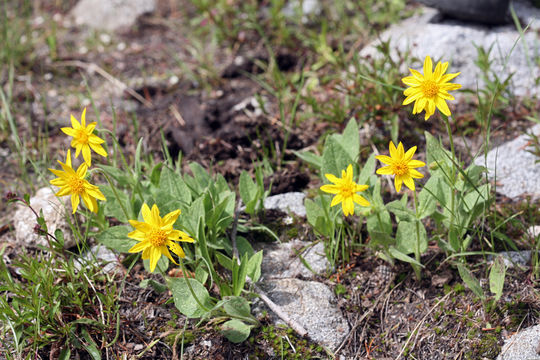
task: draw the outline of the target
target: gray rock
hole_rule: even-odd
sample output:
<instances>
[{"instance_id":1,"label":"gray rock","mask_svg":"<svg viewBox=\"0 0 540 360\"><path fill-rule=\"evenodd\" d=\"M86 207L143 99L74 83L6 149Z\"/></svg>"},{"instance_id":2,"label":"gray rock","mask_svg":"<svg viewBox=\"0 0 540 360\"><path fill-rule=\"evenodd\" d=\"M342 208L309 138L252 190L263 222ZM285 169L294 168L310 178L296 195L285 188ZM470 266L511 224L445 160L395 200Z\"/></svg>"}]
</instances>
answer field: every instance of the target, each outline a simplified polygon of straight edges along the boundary
<instances>
[{"instance_id":1,"label":"gray rock","mask_svg":"<svg viewBox=\"0 0 540 360\"><path fill-rule=\"evenodd\" d=\"M99 244L93 246L90 250L83 255L81 260L76 262L75 265L78 270L83 266L90 263L95 264L96 262L103 266L103 272L110 274L113 274L118 271L121 271L122 266L118 260L117 254L112 251L105 246Z\"/></svg>"},{"instance_id":2,"label":"gray rock","mask_svg":"<svg viewBox=\"0 0 540 360\"><path fill-rule=\"evenodd\" d=\"M287 17L295 17L297 9L301 9L302 18L302 22L305 23L308 21L308 16L313 14L318 16L321 12L321 4L319 0L295 0L291 1L288 1L285 6L282 10L283 15Z\"/></svg>"},{"instance_id":3,"label":"gray rock","mask_svg":"<svg viewBox=\"0 0 540 360\"><path fill-rule=\"evenodd\" d=\"M349 324L336 305L337 301L331 290L324 284L313 281L305 281L297 279L277 279L266 281L260 286L276 304L295 321L304 327L308 332L309 337L314 341L329 348L329 349L334 350L338 347L350 330ZM269 311L269 314L275 323L282 324L282 321Z\"/></svg>"},{"instance_id":4,"label":"gray rock","mask_svg":"<svg viewBox=\"0 0 540 360\"><path fill-rule=\"evenodd\" d=\"M465 88L475 90L484 86L483 81L479 78L480 72L475 62L478 57L477 46L487 50L493 46L490 56L492 63L491 69L497 73L500 79L504 79L510 74L514 73L510 85L510 89L516 96L533 95L540 95L540 89L534 81L540 76L540 68L534 65L534 59L540 55L540 50L538 46L539 37L535 31L528 31L515 46L520 34L513 24L495 27L476 26L452 20L437 21L437 11L429 8L424 8L422 14L411 17L385 31L380 38L364 48L359 54L363 56L381 57L383 55L375 48L383 41L390 40L390 55L393 59L398 60L398 53L405 53L410 50L409 54L422 60L429 54L434 62L440 60L444 62L450 61L448 73L462 72L454 81L460 84ZM540 12L529 4L525 2L516 2L515 7L518 17L536 21L531 30L540 25ZM405 74L409 74L408 67L420 69L422 64L418 63L414 64L401 64L400 70ZM507 55L509 61L505 64Z\"/></svg>"},{"instance_id":5,"label":"gray rock","mask_svg":"<svg viewBox=\"0 0 540 360\"><path fill-rule=\"evenodd\" d=\"M540 236L540 225L535 225L530 227L529 227L527 231L527 234L533 238Z\"/></svg>"},{"instance_id":6,"label":"gray rock","mask_svg":"<svg viewBox=\"0 0 540 360\"><path fill-rule=\"evenodd\" d=\"M536 350L540 341L540 325L537 325L523 330L513 335L510 339L506 340L499 355L498 354L497 360L540 360L540 356Z\"/></svg>"},{"instance_id":7,"label":"gray rock","mask_svg":"<svg viewBox=\"0 0 540 360\"><path fill-rule=\"evenodd\" d=\"M330 266L324 250L324 244L320 242L306 249L300 254L304 260L312 270L311 272L302 262L297 254L312 243L294 239L286 243L265 243L259 246L263 251L263 260L261 270L262 277L265 279L272 279L295 278L300 276L307 279L313 278L315 274L323 274Z\"/></svg>"},{"instance_id":8,"label":"gray rock","mask_svg":"<svg viewBox=\"0 0 540 360\"><path fill-rule=\"evenodd\" d=\"M477 0L473 1L467 0L420 0L420 2L428 6L436 8L443 13L459 19L490 24L496 24L505 23L508 18L507 16L509 0Z\"/></svg>"},{"instance_id":9,"label":"gray rock","mask_svg":"<svg viewBox=\"0 0 540 360\"><path fill-rule=\"evenodd\" d=\"M72 10L70 14L74 19L76 25L86 25L94 29L98 29L112 31L122 28L132 26L140 15L154 11L155 7L155 0L80 0Z\"/></svg>"},{"instance_id":10,"label":"gray rock","mask_svg":"<svg viewBox=\"0 0 540 360\"><path fill-rule=\"evenodd\" d=\"M502 255L504 263L506 267L511 268L515 265L522 266L528 266L531 259L532 252L529 250L525 250L521 251L508 251L498 253ZM493 262L493 256L489 255L488 258L488 262Z\"/></svg>"},{"instance_id":11,"label":"gray rock","mask_svg":"<svg viewBox=\"0 0 540 360\"><path fill-rule=\"evenodd\" d=\"M75 244L73 238L66 222L65 204L61 200L56 197L54 193L49 187L39 189L35 195L30 198L30 205L38 214L42 211L50 234L54 234L57 229L61 229L64 234L65 247L68 248ZM34 213L25 205L18 203L17 208L13 215L13 221L15 232L15 238L18 244L29 246L33 246L40 245L47 246L48 243L45 237L36 233L34 229L37 224L37 220Z\"/></svg>"},{"instance_id":12,"label":"gray rock","mask_svg":"<svg viewBox=\"0 0 540 360\"><path fill-rule=\"evenodd\" d=\"M292 212L296 215L304 217L306 216L306 211L304 203L305 194L300 192L289 192L291 193L277 194L279 195L270 196L264 200L264 209L278 209L286 213Z\"/></svg>"},{"instance_id":13,"label":"gray rock","mask_svg":"<svg viewBox=\"0 0 540 360\"><path fill-rule=\"evenodd\" d=\"M488 152L487 159L480 157L475 160L476 165L486 166L489 172L488 174L491 179L495 179L497 184L496 191L510 198L516 198L525 195L529 195L534 199L540 198L540 162L536 163L539 158L527 151L529 136L523 135ZM540 124L530 129L529 133L533 133L540 137Z\"/></svg>"}]
</instances>

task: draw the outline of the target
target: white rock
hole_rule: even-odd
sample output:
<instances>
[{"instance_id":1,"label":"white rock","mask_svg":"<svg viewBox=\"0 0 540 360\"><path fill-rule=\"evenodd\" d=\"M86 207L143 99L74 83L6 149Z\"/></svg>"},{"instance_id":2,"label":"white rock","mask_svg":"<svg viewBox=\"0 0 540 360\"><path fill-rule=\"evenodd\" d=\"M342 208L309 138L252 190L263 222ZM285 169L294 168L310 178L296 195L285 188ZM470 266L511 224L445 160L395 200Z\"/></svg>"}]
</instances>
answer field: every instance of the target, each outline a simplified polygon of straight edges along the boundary
<instances>
[{"instance_id":1,"label":"white rock","mask_svg":"<svg viewBox=\"0 0 540 360\"><path fill-rule=\"evenodd\" d=\"M510 339L506 340L499 355L498 354L497 360L540 360L540 355L535 351L540 341L540 325L537 325L523 330L513 335Z\"/></svg>"},{"instance_id":2,"label":"white rock","mask_svg":"<svg viewBox=\"0 0 540 360\"><path fill-rule=\"evenodd\" d=\"M292 212L296 215L301 216L306 216L306 211L304 203L305 194L300 192L291 192L267 197L264 202L264 209L278 209L286 213Z\"/></svg>"},{"instance_id":3,"label":"white rock","mask_svg":"<svg viewBox=\"0 0 540 360\"><path fill-rule=\"evenodd\" d=\"M261 287L276 304L295 321L304 327L308 332L308 336L314 341L327 347L332 350L336 349L347 335L350 329L348 322L343 316L336 304L337 300L330 288L324 284L313 281L305 281L297 279L278 279L264 282ZM283 324L281 320L270 311L267 311L274 323ZM256 306L260 306L259 302Z\"/></svg>"},{"instance_id":4,"label":"white rock","mask_svg":"<svg viewBox=\"0 0 540 360\"><path fill-rule=\"evenodd\" d=\"M489 151L486 159L480 157L475 160L476 165L487 166L490 178L496 180L497 187L496 191L510 198L515 198L526 195L530 195L534 199L540 198L540 165L539 158L527 150L530 137L526 135L522 135L512 141L506 143ZM540 124L530 129L530 132L540 136Z\"/></svg>"},{"instance_id":5,"label":"white rock","mask_svg":"<svg viewBox=\"0 0 540 360\"><path fill-rule=\"evenodd\" d=\"M55 195L51 189L46 187L39 189L35 195L30 198L30 205L38 214L42 211L48 228L48 232L53 235L56 229L61 229L64 234L65 247L68 248L74 245L74 241L65 219L65 205ZM25 246L48 245L46 238L35 233L34 229L37 224L37 220L33 212L25 205L19 203L16 210L13 215L13 221L16 241L20 244Z\"/></svg>"},{"instance_id":6,"label":"white rock","mask_svg":"<svg viewBox=\"0 0 540 360\"><path fill-rule=\"evenodd\" d=\"M155 0L80 0L70 13L77 25L86 25L94 29L100 29L112 31L133 25L138 17L145 13L153 12L155 8Z\"/></svg>"},{"instance_id":7,"label":"white rock","mask_svg":"<svg viewBox=\"0 0 540 360\"><path fill-rule=\"evenodd\" d=\"M315 274L323 274L330 266L324 250L324 243L320 242L312 246L312 243L295 239L285 243L265 243L260 246L263 251L263 260L261 268L262 277L266 279L289 278L295 278L300 276L307 279L313 278ZM308 269L300 259L297 253L300 253L300 255L309 266L311 270Z\"/></svg>"},{"instance_id":8,"label":"white rock","mask_svg":"<svg viewBox=\"0 0 540 360\"><path fill-rule=\"evenodd\" d=\"M98 263L103 266L103 272L110 274L112 274L120 270L121 272L122 266L118 260L117 254L112 251L105 246L99 244L93 246L90 250L83 255L82 260L75 263L75 266L79 271L82 266L81 264L90 263Z\"/></svg>"}]
</instances>

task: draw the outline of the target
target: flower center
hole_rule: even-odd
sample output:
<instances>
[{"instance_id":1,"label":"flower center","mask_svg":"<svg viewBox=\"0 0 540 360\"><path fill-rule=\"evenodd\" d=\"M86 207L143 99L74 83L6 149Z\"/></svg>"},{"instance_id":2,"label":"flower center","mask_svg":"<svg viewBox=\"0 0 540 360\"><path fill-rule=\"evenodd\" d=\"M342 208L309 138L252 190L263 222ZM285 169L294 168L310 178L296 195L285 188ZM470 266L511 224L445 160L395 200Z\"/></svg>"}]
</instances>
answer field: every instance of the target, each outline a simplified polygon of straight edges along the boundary
<instances>
[{"instance_id":1,"label":"flower center","mask_svg":"<svg viewBox=\"0 0 540 360\"><path fill-rule=\"evenodd\" d=\"M393 173L400 176L406 174L409 170L409 169L406 163L401 161L399 162L397 162L392 165L392 169Z\"/></svg>"},{"instance_id":2,"label":"flower center","mask_svg":"<svg viewBox=\"0 0 540 360\"><path fill-rule=\"evenodd\" d=\"M69 186L73 193L77 194L81 194L84 190L84 179L82 179L77 176L72 176L69 180L68 186Z\"/></svg>"},{"instance_id":3,"label":"flower center","mask_svg":"<svg viewBox=\"0 0 540 360\"><path fill-rule=\"evenodd\" d=\"M88 144L88 136L87 132L83 129L80 129L78 133L78 139L80 143L84 144Z\"/></svg>"},{"instance_id":4,"label":"flower center","mask_svg":"<svg viewBox=\"0 0 540 360\"><path fill-rule=\"evenodd\" d=\"M348 184L344 184L341 189L342 196L345 198L348 198L353 196L353 191L354 183L350 183Z\"/></svg>"},{"instance_id":5,"label":"flower center","mask_svg":"<svg viewBox=\"0 0 540 360\"><path fill-rule=\"evenodd\" d=\"M435 81L431 80L427 80L422 83L421 88L422 86L422 91L425 97L433 97L437 95L439 91L439 87Z\"/></svg>"},{"instance_id":6,"label":"flower center","mask_svg":"<svg viewBox=\"0 0 540 360\"><path fill-rule=\"evenodd\" d=\"M149 233L148 238L153 247L159 247L165 244L167 239L167 232L164 231L160 229L154 229Z\"/></svg>"}]
</instances>

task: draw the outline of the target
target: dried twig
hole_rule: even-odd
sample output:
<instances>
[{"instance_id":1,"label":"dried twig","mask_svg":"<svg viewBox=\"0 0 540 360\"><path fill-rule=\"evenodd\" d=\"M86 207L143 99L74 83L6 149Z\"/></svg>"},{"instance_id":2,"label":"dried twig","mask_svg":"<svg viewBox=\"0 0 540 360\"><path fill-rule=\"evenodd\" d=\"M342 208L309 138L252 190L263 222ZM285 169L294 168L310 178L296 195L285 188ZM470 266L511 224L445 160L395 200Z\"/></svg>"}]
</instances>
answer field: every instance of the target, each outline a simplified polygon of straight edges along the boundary
<instances>
[{"instance_id":1,"label":"dried twig","mask_svg":"<svg viewBox=\"0 0 540 360\"><path fill-rule=\"evenodd\" d=\"M150 108L154 105L135 91L129 87L123 82L106 71L95 63L87 63L82 61L76 60L72 60L70 61L61 61L54 64L56 66L71 66L78 67L84 69L89 73L96 72L121 90L126 92L140 102L145 106Z\"/></svg>"}]
</instances>

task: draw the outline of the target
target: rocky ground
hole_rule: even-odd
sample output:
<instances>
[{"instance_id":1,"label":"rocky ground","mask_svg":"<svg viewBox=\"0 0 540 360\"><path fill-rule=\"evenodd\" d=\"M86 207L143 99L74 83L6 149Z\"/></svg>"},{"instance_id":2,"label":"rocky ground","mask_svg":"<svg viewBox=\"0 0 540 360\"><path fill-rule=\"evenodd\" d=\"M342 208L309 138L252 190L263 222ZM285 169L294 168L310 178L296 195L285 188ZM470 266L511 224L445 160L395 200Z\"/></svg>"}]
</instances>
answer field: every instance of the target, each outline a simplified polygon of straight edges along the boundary
<instances>
[{"instance_id":1,"label":"rocky ground","mask_svg":"<svg viewBox=\"0 0 540 360\"><path fill-rule=\"evenodd\" d=\"M265 251L260 286L287 314L307 330L307 337L299 337L260 301L254 298L255 312L263 324L241 345L229 343L210 322L200 325L183 317L168 300L171 295L138 286L148 275L139 263L126 275L125 257L97 245L90 250L115 280L128 276L120 310L120 334L115 345L102 351L103 356L154 359L179 358L181 350L185 359L312 358L365 359L540 359L537 349L540 342L540 301L531 263L531 246L538 243L540 184L540 164L530 148L531 136L522 135L524 131L540 136L540 129L529 120L537 110L539 69L534 60L538 57L540 11L525 2L512 2L519 20L530 29L514 47L520 35L513 24L491 27L443 18L435 10L408 3L414 15L380 32L379 40L365 39L353 49L363 58L380 56L375 47L388 39L392 57L408 51L420 59L426 54L451 61L452 72L461 71L460 83L470 90L487 87L493 73L503 79L512 74L507 91L514 95L509 102L498 104L488 156L476 156L485 146L471 110L479 105L472 93L464 92L456 103L454 123L459 150L465 160L487 165L492 180L497 186L497 201L494 211L502 218L516 217L503 230L525 251L510 256L503 296L497 304L488 305L468 290L435 242L421 260L427 266L419 282L408 265L397 263L394 267L372 255L367 249L359 248L348 262L332 267L324 255L324 242L307 227L303 201L319 184L318 176L293 154L295 150L316 149L325 133L342 130L343 125L310 117L307 104L301 110L308 114L300 121L288 124L280 120L279 98L251 76L262 72L272 58L256 33L246 32L235 48L194 41L188 21L198 14L190 2L154 1L78 1L61 3L44 1L32 18L34 32L48 34L50 21L56 25L54 57L46 37L39 40L26 68L13 79L15 119L21 137L29 141L47 134L47 143L29 145L40 165L50 163L69 143L58 130L85 106L100 115L101 126L115 131L120 146L131 157L141 136L145 152L156 159L161 158L162 135L173 159L182 153L185 160L196 161L235 184L242 169L250 169L266 150L286 148L265 183L272 184L272 196L265 200L266 224L276 229L282 243L271 242L261 234L244 234L256 248ZM31 201L50 220L49 229L66 227L55 196L45 186L47 176L29 167L25 175L32 180L23 182L9 137L3 133L0 142L0 179L4 191L28 192L35 196ZM33 233L32 213L0 202L0 245L8 268L16 260L22 244L33 252L41 239ZM308 50L285 46L273 49L277 67L284 72L298 72L309 58ZM446 138L444 126L430 123L415 124L396 109L404 127L414 128L402 135L408 139L420 139L424 129ZM487 292L489 260L479 256L470 258L482 286ZM487 77L476 67L477 47L492 48L486 59L493 62ZM375 120L362 128L366 143L390 131ZM303 1L305 16L322 11L318 1ZM54 358L54 348L44 348L35 358ZM1 67L0 84L8 85L8 69ZM331 93L321 89L318 101L327 101ZM184 328L184 342L181 348L177 330ZM472 250L482 250L481 240ZM492 251L507 251L503 245Z\"/></svg>"}]
</instances>

